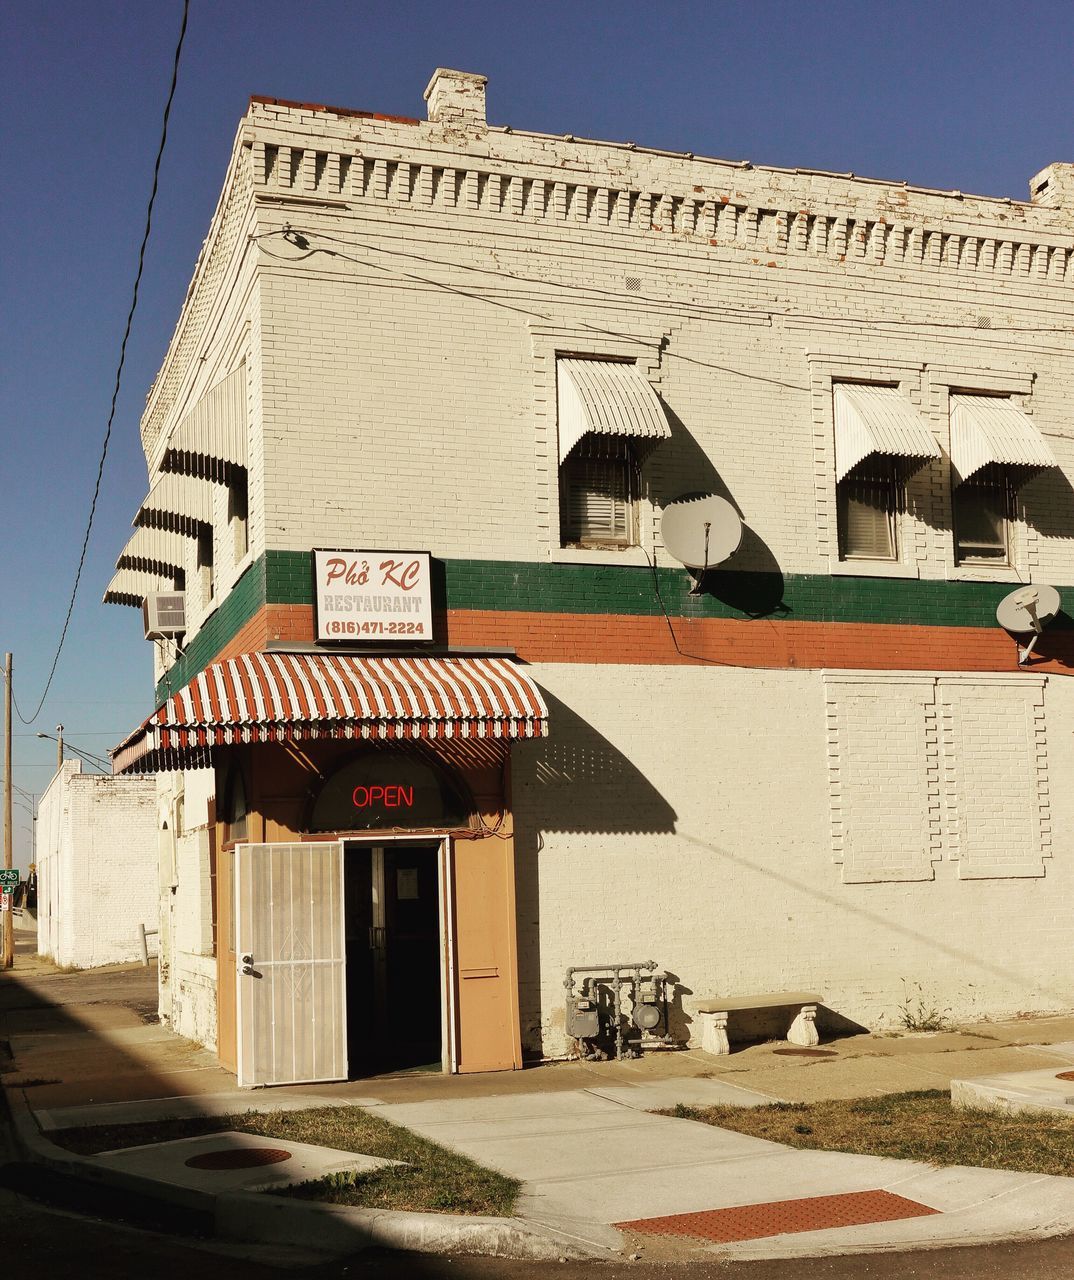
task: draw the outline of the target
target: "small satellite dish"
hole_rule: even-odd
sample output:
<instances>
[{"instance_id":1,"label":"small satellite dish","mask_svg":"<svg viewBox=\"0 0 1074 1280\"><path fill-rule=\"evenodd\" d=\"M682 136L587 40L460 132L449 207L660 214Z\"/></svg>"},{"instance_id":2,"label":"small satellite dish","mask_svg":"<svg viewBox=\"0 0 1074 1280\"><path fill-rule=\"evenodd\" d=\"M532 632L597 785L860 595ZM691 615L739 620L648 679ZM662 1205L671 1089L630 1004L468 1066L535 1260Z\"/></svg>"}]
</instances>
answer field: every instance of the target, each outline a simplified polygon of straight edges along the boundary
<instances>
[{"instance_id":1,"label":"small satellite dish","mask_svg":"<svg viewBox=\"0 0 1074 1280\"><path fill-rule=\"evenodd\" d=\"M662 539L669 553L687 567L703 572L727 560L738 548L742 534L742 522L732 505L717 495L703 495L695 498L681 498L669 504L664 510L661 522Z\"/></svg>"},{"instance_id":2,"label":"small satellite dish","mask_svg":"<svg viewBox=\"0 0 1074 1280\"><path fill-rule=\"evenodd\" d=\"M1056 616L1061 606L1061 599L1058 591L1053 587L1041 583L1018 588L1006 596L998 605L996 613L998 623L1010 633L1019 634L1033 633L1033 638L1025 649L1019 647L1018 661L1020 665L1027 661L1046 625Z\"/></svg>"}]
</instances>

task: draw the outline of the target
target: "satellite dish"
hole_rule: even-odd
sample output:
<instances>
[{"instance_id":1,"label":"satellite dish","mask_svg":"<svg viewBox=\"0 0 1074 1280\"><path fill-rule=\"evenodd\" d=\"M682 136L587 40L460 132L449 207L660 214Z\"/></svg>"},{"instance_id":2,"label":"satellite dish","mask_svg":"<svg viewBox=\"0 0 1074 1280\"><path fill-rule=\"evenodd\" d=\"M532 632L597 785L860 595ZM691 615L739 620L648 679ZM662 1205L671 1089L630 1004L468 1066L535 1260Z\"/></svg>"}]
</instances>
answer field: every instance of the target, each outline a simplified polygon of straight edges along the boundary
<instances>
[{"instance_id":1,"label":"satellite dish","mask_svg":"<svg viewBox=\"0 0 1074 1280\"><path fill-rule=\"evenodd\" d=\"M672 556L688 567L702 572L723 562L737 550L742 537L742 522L733 506L717 495L704 495L696 498L681 498L669 504L664 510L661 522L661 534L665 547Z\"/></svg>"},{"instance_id":2,"label":"satellite dish","mask_svg":"<svg viewBox=\"0 0 1074 1280\"><path fill-rule=\"evenodd\" d=\"M1025 649L1019 647L1019 665L1026 662L1044 628L1058 614L1061 604L1059 592L1053 587L1041 583L1018 588L1006 596L999 604L996 611L997 621L1008 632L1016 634L1033 633L1033 638Z\"/></svg>"}]
</instances>

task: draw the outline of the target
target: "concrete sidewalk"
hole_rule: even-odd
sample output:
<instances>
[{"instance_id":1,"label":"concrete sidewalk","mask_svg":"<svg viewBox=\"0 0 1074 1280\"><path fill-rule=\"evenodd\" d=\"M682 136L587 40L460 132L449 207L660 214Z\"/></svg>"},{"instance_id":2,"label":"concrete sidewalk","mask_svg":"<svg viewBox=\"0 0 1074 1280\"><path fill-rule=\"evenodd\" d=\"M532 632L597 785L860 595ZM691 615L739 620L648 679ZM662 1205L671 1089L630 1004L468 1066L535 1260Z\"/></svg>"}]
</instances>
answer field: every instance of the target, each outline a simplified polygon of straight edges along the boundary
<instances>
[{"instance_id":1,"label":"concrete sidewalk","mask_svg":"<svg viewBox=\"0 0 1074 1280\"><path fill-rule=\"evenodd\" d=\"M154 1024L155 975L139 967L67 975L27 959L14 975L0 976L0 1035L12 1048L3 1081L33 1111L37 1131L197 1115L329 1105L362 1106L524 1182L520 1214L536 1234L599 1256L640 1240L647 1257L682 1250L742 1257L783 1256L975 1242L1074 1232L1074 1179L959 1168L935 1169L909 1162L793 1149L701 1124L648 1114L677 1103L755 1105L779 1099L809 1101L950 1086L951 1079L1069 1067L1074 1018L1023 1019L934 1034L849 1037L825 1046L825 1056L788 1054L785 1044L752 1045L720 1058L697 1051L654 1053L630 1063L553 1063L521 1072L459 1077L419 1074L283 1089L240 1091L211 1054ZM689 1215L696 1215L713 1240L669 1243ZM266 1225L249 1195L244 1211L259 1230L289 1231L277 1215ZM341 1210L319 1216L305 1209L314 1234L340 1224ZM444 1240L448 1215L428 1227L428 1239ZM490 1229L505 1241L511 1232L501 1223ZM752 1216L748 1229L727 1216Z\"/></svg>"}]
</instances>

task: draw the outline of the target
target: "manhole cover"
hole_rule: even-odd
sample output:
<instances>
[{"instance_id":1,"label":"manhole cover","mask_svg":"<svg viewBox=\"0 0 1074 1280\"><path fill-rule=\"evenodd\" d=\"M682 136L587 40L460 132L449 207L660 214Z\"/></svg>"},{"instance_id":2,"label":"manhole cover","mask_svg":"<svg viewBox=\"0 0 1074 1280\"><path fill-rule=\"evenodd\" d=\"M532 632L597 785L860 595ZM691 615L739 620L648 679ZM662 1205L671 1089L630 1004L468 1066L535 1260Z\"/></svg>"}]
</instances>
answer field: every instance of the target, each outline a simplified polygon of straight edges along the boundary
<instances>
[{"instance_id":1,"label":"manhole cover","mask_svg":"<svg viewBox=\"0 0 1074 1280\"><path fill-rule=\"evenodd\" d=\"M789 1047L774 1049L773 1054L784 1056L820 1057L825 1058L834 1057L838 1056L836 1051L805 1047L801 1048Z\"/></svg>"},{"instance_id":2,"label":"manhole cover","mask_svg":"<svg viewBox=\"0 0 1074 1280\"><path fill-rule=\"evenodd\" d=\"M1057 1079L1066 1080L1074 1080L1074 1071L1060 1072L1056 1077Z\"/></svg>"},{"instance_id":3,"label":"manhole cover","mask_svg":"<svg viewBox=\"0 0 1074 1280\"><path fill-rule=\"evenodd\" d=\"M285 1149L267 1148L227 1149L204 1152L193 1156L184 1161L187 1167L208 1170L231 1170L252 1168L280 1163L290 1159L292 1154Z\"/></svg>"}]
</instances>

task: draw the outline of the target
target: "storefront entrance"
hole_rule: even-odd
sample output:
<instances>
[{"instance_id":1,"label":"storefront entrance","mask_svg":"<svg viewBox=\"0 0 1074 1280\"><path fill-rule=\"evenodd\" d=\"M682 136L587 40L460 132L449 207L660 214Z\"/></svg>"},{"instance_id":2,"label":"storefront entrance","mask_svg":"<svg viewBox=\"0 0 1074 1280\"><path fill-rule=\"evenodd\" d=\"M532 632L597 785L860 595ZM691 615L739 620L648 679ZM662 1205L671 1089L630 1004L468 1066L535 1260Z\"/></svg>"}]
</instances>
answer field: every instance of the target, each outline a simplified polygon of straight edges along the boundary
<instances>
[{"instance_id":1,"label":"storefront entrance","mask_svg":"<svg viewBox=\"0 0 1074 1280\"><path fill-rule=\"evenodd\" d=\"M444 992L450 988L443 870L447 863L446 842L435 840L380 840L237 846L235 857L237 1051L239 1084L256 1085L353 1078L374 1073L413 1068L452 1069L444 1054L448 1020Z\"/></svg>"},{"instance_id":2,"label":"storefront entrance","mask_svg":"<svg viewBox=\"0 0 1074 1280\"><path fill-rule=\"evenodd\" d=\"M344 845L345 911L347 998L347 1048L351 1077L416 1068L443 1068L445 975L443 962L440 842L374 844L349 840Z\"/></svg>"}]
</instances>

